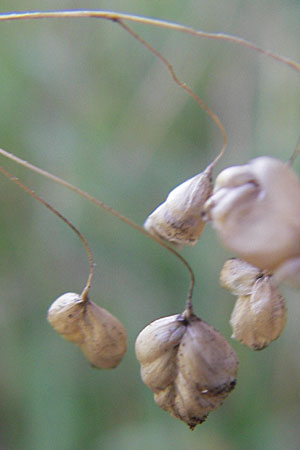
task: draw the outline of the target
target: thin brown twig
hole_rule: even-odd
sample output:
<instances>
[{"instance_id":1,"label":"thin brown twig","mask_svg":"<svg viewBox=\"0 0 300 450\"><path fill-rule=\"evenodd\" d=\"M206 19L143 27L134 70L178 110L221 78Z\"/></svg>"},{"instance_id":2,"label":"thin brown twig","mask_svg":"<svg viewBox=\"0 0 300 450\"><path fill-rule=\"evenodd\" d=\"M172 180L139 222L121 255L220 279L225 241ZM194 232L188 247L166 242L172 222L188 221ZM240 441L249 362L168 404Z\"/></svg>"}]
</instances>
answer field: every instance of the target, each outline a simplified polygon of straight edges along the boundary
<instances>
[{"instance_id":1,"label":"thin brown twig","mask_svg":"<svg viewBox=\"0 0 300 450\"><path fill-rule=\"evenodd\" d=\"M128 21L168 29L185 33L197 37L225 41L237 44L271 58L286 65L300 73L300 65L298 62L269 50L260 47L252 42L236 36L224 33L207 32L180 24L159 19L111 11L95 10L54 10L52 11L25 11L4 13L0 13L0 21L24 20L33 19L51 19L84 18L92 18L109 20L117 23L125 28L123 21ZM214 113L210 112L201 100L197 101L197 96L192 92L188 86L178 80L172 68L162 55L161 55L148 44L140 38L132 30L126 29L153 53L166 64L175 82L189 93L211 117L219 127L223 137L223 146L219 154L210 166L214 166L224 152L226 144L226 135L222 124Z\"/></svg>"},{"instance_id":2,"label":"thin brown twig","mask_svg":"<svg viewBox=\"0 0 300 450\"><path fill-rule=\"evenodd\" d=\"M231 42L248 48L287 65L298 72L300 72L300 64L297 62L291 59L260 47L252 42L236 36L224 33L205 32L205 31L195 29L191 27L172 22L154 18L150 18L141 16L111 11L97 10L56 10L51 11L26 11L3 13L0 14L0 21L35 19L52 19L75 18L91 18L104 19L113 21L124 20L149 25L181 32L207 39L221 40Z\"/></svg>"},{"instance_id":3,"label":"thin brown twig","mask_svg":"<svg viewBox=\"0 0 300 450\"><path fill-rule=\"evenodd\" d=\"M109 11L95 10L65 10L63 11L33 11L2 13L0 15L0 21L32 19L93 18L104 19L117 22L124 28L126 27L122 21L127 20L132 22L144 24L186 33L194 36L211 39L231 42L243 46L287 65L298 72L300 72L300 64L288 58L270 51L262 48L251 42L239 37L223 33L205 32L201 30L197 30L190 27L175 23L157 19L134 15ZM60 184L77 193L121 220L138 231L144 234L164 247L177 256L188 269L190 276L190 286L188 296L191 300L194 284L194 275L192 269L183 257L172 248L155 236L152 235L141 227L98 200L67 182L43 170L36 167L5 151L0 149L0 153L26 167ZM171 66L166 59L140 38L137 39L148 47L160 60L166 64L175 82L189 93L203 107L194 94L186 85L178 80ZM221 152L212 164L215 164L222 154L222 149ZM220 121L220 131L223 126ZM130 30L131 33L134 37L134 32Z\"/></svg>"},{"instance_id":4,"label":"thin brown twig","mask_svg":"<svg viewBox=\"0 0 300 450\"><path fill-rule=\"evenodd\" d=\"M88 279L84 288L81 294L82 301L87 303L88 299L88 292L90 288L93 275L94 271L94 265L92 253L90 249L86 240L79 230L65 217L57 210L27 186L22 183L19 179L7 172L4 168L0 166L0 172L4 175L11 181L17 185L23 190L36 200L37 200L61 220L75 232L80 239L86 251L88 256L89 266L89 274Z\"/></svg>"},{"instance_id":5,"label":"thin brown twig","mask_svg":"<svg viewBox=\"0 0 300 450\"><path fill-rule=\"evenodd\" d=\"M159 52L155 49L146 41L142 38L122 21L117 18L116 22L140 43L145 47L153 54L166 66L174 81L178 86L186 91L200 106L209 116L216 124L220 131L222 136L223 142L221 149L215 160L210 164L210 168L214 166L224 153L226 148L227 142L227 137L225 129L222 123L216 114L198 97L188 85L180 80L177 76L172 66L166 58Z\"/></svg>"},{"instance_id":6,"label":"thin brown twig","mask_svg":"<svg viewBox=\"0 0 300 450\"><path fill-rule=\"evenodd\" d=\"M187 299L191 301L195 282L194 272L188 262L175 250L158 237L151 234L142 227L99 200L68 182L22 159L0 148L0 154L28 169L39 174L72 191L94 204L128 225L132 228L146 236L166 249L178 258L182 262L189 272L190 280Z\"/></svg>"}]
</instances>

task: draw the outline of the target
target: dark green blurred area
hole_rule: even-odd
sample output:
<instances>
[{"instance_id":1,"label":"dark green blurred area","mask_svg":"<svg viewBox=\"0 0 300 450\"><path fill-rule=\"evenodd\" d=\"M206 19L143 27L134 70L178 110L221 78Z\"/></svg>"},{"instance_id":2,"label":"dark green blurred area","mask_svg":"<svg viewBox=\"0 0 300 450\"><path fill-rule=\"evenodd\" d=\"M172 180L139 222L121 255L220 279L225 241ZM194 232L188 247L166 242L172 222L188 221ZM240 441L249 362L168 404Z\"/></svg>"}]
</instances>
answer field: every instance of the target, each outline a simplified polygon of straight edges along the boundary
<instances>
[{"instance_id":1,"label":"dark green blurred area","mask_svg":"<svg viewBox=\"0 0 300 450\"><path fill-rule=\"evenodd\" d=\"M129 350L121 365L113 371L98 371L90 367L78 349L55 334L46 321L47 308L54 299L64 292L81 292L88 274L87 258L79 240L63 223L1 175L0 180L1 235L0 370L0 449L26 450L294 450L300 447L300 360L298 347L300 314L299 293L282 288L288 304L288 320L283 336L262 352L256 353L231 340L241 361L237 387L220 409L212 413L204 424L191 433L185 425L161 410L154 403L152 393L143 385L134 353L134 341L139 331L153 319L183 311L189 275L176 258L146 238L84 200L43 178L15 165L2 157L1 164L40 194L78 227L90 243L96 263L96 272L91 292L91 299L117 316L128 330ZM162 64L114 23L97 19L0 22L0 147L60 176L110 205L140 224L173 187L204 168L216 155L221 145L220 133L213 122L172 80ZM299 132L300 74L279 63L233 44L206 40L148 26L131 26L168 58L179 77L190 85L221 119L228 133L228 148L214 175L225 166L244 162L263 153L286 160L295 148ZM153 1L10 1L0 1L0 11L46 9L107 9L167 19L205 30L239 35L263 47L300 61L299 42L300 3L296 1L191 0ZM218 286L218 274L229 253L221 248L213 231L207 226L198 244L181 252L195 269L197 283L194 298L196 313L230 339L229 318L235 299ZM299 159L294 169L300 171Z\"/></svg>"}]
</instances>

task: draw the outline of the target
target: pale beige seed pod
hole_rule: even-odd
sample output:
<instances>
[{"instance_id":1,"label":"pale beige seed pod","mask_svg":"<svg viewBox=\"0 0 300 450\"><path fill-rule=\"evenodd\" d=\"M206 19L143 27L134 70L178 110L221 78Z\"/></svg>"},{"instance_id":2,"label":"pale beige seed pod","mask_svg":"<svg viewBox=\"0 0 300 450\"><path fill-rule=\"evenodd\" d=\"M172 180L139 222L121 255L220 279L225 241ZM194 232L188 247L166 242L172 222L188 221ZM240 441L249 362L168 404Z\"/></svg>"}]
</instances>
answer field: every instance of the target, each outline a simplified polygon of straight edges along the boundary
<instances>
[{"instance_id":1,"label":"pale beige seed pod","mask_svg":"<svg viewBox=\"0 0 300 450\"><path fill-rule=\"evenodd\" d=\"M47 319L54 329L62 336L66 339L76 344L82 351L90 363L97 368L114 368L119 364L127 349L127 339L125 330L120 321L106 310L88 300L83 301L80 295L73 293L67 293L62 295L53 302L48 311Z\"/></svg>"},{"instance_id":2,"label":"pale beige seed pod","mask_svg":"<svg viewBox=\"0 0 300 450\"><path fill-rule=\"evenodd\" d=\"M141 375L144 382L152 391L166 388L173 380L176 376L176 357L178 350L178 346L186 329L185 322L179 314L159 319L151 323L141 331L137 338L135 346L136 355L138 360L142 366L141 371Z\"/></svg>"},{"instance_id":3,"label":"pale beige seed pod","mask_svg":"<svg viewBox=\"0 0 300 450\"><path fill-rule=\"evenodd\" d=\"M259 157L244 165L226 168L217 177L213 194L204 206L204 212L219 235L225 247L232 251L242 259L255 266L273 272L288 260L293 259L297 260L300 256L300 189L299 180L288 165L272 157ZM297 270L298 283L300 286L300 274Z\"/></svg>"},{"instance_id":4,"label":"pale beige seed pod","mask_svg":"<svg viewBox=\"0 0 300 450\"><path fill-rule=\"evenodd\" d=\"M233 332L232 337L254 350L260 350L266 347L272 341L278 338L283 331L286 321L286 311L285 302L277 287L272 284L270 277L266 276L258 279L254 284L252 294L239 297L236 303L231 316L230 321Z\"/></svg>"},{"instance_id":5,"label":"pale beige seed pod","mask_svg":"<svg viewBox=\"0 0 300 450\"><path fill-rule=\"evenodd\" d=\"M238 360L234 351L220 333L194 315L181 314L183 315L175 315L156 320L149 325L138 335L135 346L137 358L141 365L141 375L144 382L153 392L155 401L161 408L167 411L173 416L183 421L192 429L198 424L202 423L210 412L218 407L234 387L238 366Z\"/></svg>"},{"instance_id":6,"label":"pale beige seed pod","mask_svg":"<svg viewBox=\"0 0 300 450\"><path fill-rule=\"evenodd\" d=\"M179 247L183 245L193 245L197 242L205 224L201 216L201 211L205 202L212 193L212 185L211 178L212 166L210 165L206 170L187 180L172 190L164 202L159 206L149 215L144 224L144 228L151 233Z\"/></svg>"},{"instance_id":7,"label":"pale beige seed pod","mask_svg":"<svg viewBox=\"0 0 300 450\"><path fill-rule=\"evenodd\" d=\"M220 283L222 287L228 290L235 295L248 295L252 293L254 284L258 277L262 276L262 272L258 268L251 265L246 262L236 258L231 258L225 262L221 271L220 276Z\"/></svg>"}]
</instances>

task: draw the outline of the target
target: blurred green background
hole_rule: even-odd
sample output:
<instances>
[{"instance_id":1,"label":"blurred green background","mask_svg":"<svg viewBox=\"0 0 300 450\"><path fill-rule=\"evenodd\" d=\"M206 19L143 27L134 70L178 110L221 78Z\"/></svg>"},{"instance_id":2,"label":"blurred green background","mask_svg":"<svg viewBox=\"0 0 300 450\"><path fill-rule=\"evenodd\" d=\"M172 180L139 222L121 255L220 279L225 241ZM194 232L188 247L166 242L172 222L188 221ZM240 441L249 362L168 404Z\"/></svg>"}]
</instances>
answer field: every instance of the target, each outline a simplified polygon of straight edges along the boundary
<instances>
[{"instance_id":1,"label":"blurred green background","mask_svg":"<svg viewBox=\"0 0 300 450\"><path fill-rule=\"evenodd\" d=\"M2 157L1 164L65 214L83 233L91 246L97 266L90 298L120 318L129 333L129 350L121 365L113 371L98 371L91 368L75 346L61 339L46 322L47 307L63 292L80 292L86 280L88 269L87 259L79 240L63 223L1 175L0 180L1 235L0 372L0 447L11 450L251 450L292 450L300 447L300 384L299 329L300 313L299 292L282 289L288 303L288 321L283 335L262 352L255 353L231 340L240 360L238 385L221 408L211 414L205 423L191 432L185 425L156 407L152 394L142 383L134 353L134 341L139 331L155 318L182 312L188 284L188 273L176 258L146 238L84 200L43 178L15 165ZM189 97L173 83L164 66L114 23L80 18L76 20L52 20L0 23L0 147L62 177L107 203L140 224L173 187L204 168L216 155L221 145L220 133L215 125ZM179 76L219 115L228 133L228 148L214 175L224 167L264 154L287 159L294 150L299 133L300 74L279 63L233 44L201 39L149 26L131 26L169 59ZM293 0L222 0L32 1L0 1L1 10L99 8L150 16L183 23L204 30L236 34L300 62L299 39L300 2ZM219 287L218 274L229 253L221 248L213 231L207 226L198 244L181 251L195 270L197 283L194 298L196 313L230 339L229 318L235 299ZM294 169L300 171L300 158Z\"/></svg>"}]
</instances>

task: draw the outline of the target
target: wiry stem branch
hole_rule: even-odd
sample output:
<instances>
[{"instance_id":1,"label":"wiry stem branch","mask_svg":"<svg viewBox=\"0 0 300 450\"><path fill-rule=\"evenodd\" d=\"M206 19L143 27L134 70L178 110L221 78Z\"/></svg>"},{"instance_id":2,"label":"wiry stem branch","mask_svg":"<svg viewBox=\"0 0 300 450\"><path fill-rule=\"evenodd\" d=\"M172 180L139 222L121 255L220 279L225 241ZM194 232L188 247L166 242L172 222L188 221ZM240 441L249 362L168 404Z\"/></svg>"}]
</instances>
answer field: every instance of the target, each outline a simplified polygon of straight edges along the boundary
<instances>
[{"instance_id":1,"label":"wiry stem branch","mask_svg":"<svg viewBox=\"0 0 300 450\"><path fill-rule=\"evenodd\" d=\"M27 193L33 198L36 199L74 231L80 239L86 251L88 256L89 266L89 274L87 282L82 292L81 297L83 302L86 302L88 299L88 292L90 288L93 275L94 271L94 266L93 257L90 249L86 240L80 232L71 222L52 206L27 186L22 183L19 179L7 172L4 168L0 166L0 172L17 185L23 190Z\"/></svg>"},{"instance_id":2,"label":"wiry stem branch","mask_svg":"<svg viewBox=\"0 0 300 450\"><path fill-rule=\"evenodd\" d=\"M248 48L287 65L298 72L300 72L300 64L293 60L262 48L251 42L242 38L228 34L222 33L207 32L183 25L154 18L149 18L141 16L129 14L110 11L96 10L64 10L60 11L32 11L18 12L0 13L0 21L32 19L46 19L79 18L93 18L104 19L114 21L124 20L158 27L186 33L198 37L231 42Z\"/></svg>"},{"instance_id":3,"label":"wiry stem branch","mask_svg":"<svg viewBox=\"0 0 300 450\"><path fill-rule=\"evenodd\" d=\"M207 32L179 24L158 19L151 18L109 11L93 10L65 10L63 11L36 11L0 13L0 21L32 19L95 18L115 21L124 28L141 43L145 46L166 65L174 80L177 84L188 92L212 118L218 126L223 136L223 146L220 153L212 164L213 166L223 153L226 145L226 134L223 125L210 109L195 95L191 89L179 80L175 74L172 67L165 58L123 23L123 20L183 32L198 37L231 42L245 47L285 64L300 73L300 64L290 59L260 47L253 43L242 38L227 34ZM36 167L5 151L0 149L1 154L30 169L54 181L75 192L108 212L138 231L142 233L162 246L175 255L185 265L189 272L190 276L190 286L187 301L188 308L191 309L191 301L194 284L194 275L192 270L188 263L181 255L159 238L150 234L143 228L120 214L105 204L67 182L43 170Z\"/></svg>"},{"instance_id":4,"label":"wiry stem branch","mask_svg":"<svg viewBox=\"0 0 300 450\"><path fill-rule=\"evenodd\" d=\"M190 302L192 298L195 281L193 270L186 260L175 250L158 237L151 234L141 226L132 221L109 206L108 206L99 200L68 182L38 167L33 165L22 159L0 148L0 154L24 167L33 171L78 194L92 203L106 211L128 225L132 228L148 237L173 254L182 262L189 272L190 280L189 288L187 298ZM49 204L49 209L53 209ZM71 223L71 228L75 228ZM63 218L64 222L68 219ZM77 235L80 232L76 231ZM60 216L60 213L56 214Z\"/></svg>"},{"instance_id":5,"label":"wiry stem branch","mask_svg":"<svg viewBox=\"0 0 300 450\"><path fill-rule=\"evenodd\" d=\"M120 20L116 20L123 29L124 29L131 35L140 43L144 46L162 62L166 66L172 77L174 81L178 86L186 91L200 106L210 117L216 124L220 131L223 139L223 143L220 151L218 155L215 159L208 167L213 167L216 163L221 157L224 153L227 143L227 138L225 129L222 123L216 114L194 93L192 89L178 78L172 66L164 56L163 56L147 42L143 39L135 32L131 28L126 25Z\"/></svg>"}]
</instances>

